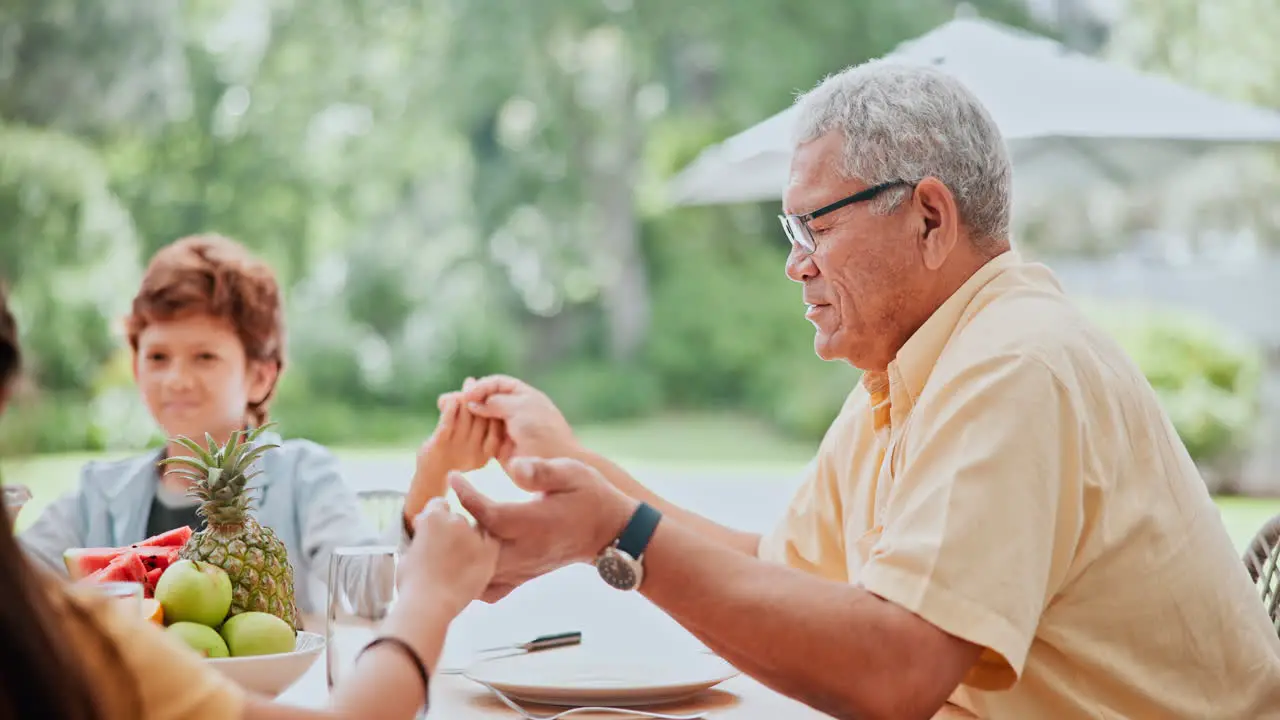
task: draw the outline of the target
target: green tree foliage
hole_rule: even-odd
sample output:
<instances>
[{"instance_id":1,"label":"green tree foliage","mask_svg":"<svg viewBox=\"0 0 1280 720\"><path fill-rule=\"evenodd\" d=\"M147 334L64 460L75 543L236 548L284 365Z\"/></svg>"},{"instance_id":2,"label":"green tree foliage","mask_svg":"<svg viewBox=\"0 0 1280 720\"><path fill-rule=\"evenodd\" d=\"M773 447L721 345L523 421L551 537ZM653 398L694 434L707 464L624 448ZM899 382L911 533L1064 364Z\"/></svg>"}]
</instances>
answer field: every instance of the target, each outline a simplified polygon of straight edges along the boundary
<instances>
[{"instance_id":1,"label":"green tree foliage","mask_svg":"<svg viewBox=\"0 0 1280 720\"><path fill-rule=\"evenodd\" d=\"M773 114L828 74L880 54L950 18L956 3L801 0L548 0L537 2L439 0L304 4L286 0L199 0L179 4L129 0L12 0L0 13L0 275L12 285L45 405L30 412L30 445L62 448L136 443L147 431L119 432L141 417L129 390L128 360L111 331L135 288L140 265L157 247L187 234L214 231L236 237L272 261L288 290L290 359L277 406L287 428L329 442L424 430L415 419L466 376L504 370L530 377L547 388L576 421L615 418L671 407L747 409L807 439L820 435L858 378L855 370L815 358L797 287L782 275L785 245L775 219L776 203L674 210L666 205L664 183L701 149ZM983 0L972 4L986 17L1027 26L1021 0Z\"/></svg>"}]
</instances>

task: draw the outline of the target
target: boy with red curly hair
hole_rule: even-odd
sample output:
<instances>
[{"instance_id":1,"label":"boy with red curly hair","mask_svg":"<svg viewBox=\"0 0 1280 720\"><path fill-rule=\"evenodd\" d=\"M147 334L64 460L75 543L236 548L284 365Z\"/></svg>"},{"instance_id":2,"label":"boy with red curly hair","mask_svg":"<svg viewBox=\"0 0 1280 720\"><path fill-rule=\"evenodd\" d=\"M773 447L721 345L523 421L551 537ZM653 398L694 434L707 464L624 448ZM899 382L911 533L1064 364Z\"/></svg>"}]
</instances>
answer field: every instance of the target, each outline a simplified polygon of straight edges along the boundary
<instances>
[{"instance_id":1,"label":"boy with red curly hair","mask_svg":"<svg viewBox=\"0 0 1280 720\"><path fill-rule=\"evenodd\" d=\"M281 293L273 271L239 244L218 234L186 237L160 250L151 260L126 322L135 380L150 414L168 437L185 436L203 442L206 433L222 444L237 429L263 426L269 419L269 407L284 365L285 334ZM397 544L404 540L409 520L380 537L362 517L355 494L343 482L335 456L316 443L265 432L259 441L281 445L261 459L262 474L253 480L258 519L285 542L298 584L297 604L304 615L321 613L330 552L336 547L380 543ZM53 503L20 538L29 554L60 570L64 551L74 547L124 546L185 525L198 530L202 523L184 477L161 473L160 459L189 451L171 441L166 447L127 460L90 462L83 468L77 489ZM403 512L411 520L432 497L444 495L448 470L468 471L484 465L494 454L501 435L498 423L479 419L455 404L445 409L439 427L423 447Z\"/></svg>"}]
</instances>

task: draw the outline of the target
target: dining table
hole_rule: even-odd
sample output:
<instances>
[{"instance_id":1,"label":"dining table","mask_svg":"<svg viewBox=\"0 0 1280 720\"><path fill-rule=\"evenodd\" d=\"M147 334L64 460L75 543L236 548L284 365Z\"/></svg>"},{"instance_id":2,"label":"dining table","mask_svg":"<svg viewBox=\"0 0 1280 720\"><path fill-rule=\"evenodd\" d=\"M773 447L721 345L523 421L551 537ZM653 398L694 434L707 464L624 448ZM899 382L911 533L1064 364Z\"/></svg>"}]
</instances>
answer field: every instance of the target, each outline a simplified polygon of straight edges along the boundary
<instances>
[{"instance_id":1,"label":"dining table","mask_svg":"<svg viewBox=\"0 0 1280 720\"><path fill-rule=\"evenodd\" d=\"M489 658L519 651L480 652L514 646L544 635L571 632L582 633L580 647L543 650L529 655L523 662L540 662L556 653L590 650L593 656L640 658L652 663L673 662L692 653L710 653L710 649L637 592L620 592L605 585L590 565L566 567L530 582L496 603L473 602L451 625L438 668L434 668L428 718L496 720L520 718L488 689L462 672ZM740 673L692 697L642 709L670 713L705 712L707 720L812 720L831 717L772 690L748 676ZM322 654L307 672L277 698L280 703L318 708L328 703L328 687L325 658ZM543 716L567 708L519 702L529 712ZM615 714L582 713L572 718L623 718Z\"/></svg>"}]
</instances>

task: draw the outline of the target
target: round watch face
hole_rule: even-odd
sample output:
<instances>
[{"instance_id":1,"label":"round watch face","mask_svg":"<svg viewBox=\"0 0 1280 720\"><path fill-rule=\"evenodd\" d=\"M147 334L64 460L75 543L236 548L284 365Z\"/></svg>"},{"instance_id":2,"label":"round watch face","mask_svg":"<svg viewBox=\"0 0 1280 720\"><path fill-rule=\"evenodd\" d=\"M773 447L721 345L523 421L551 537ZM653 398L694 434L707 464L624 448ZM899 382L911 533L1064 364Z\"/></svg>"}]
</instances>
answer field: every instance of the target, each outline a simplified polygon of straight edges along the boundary
<instances>
[{"instance_id":1,"label":"round watch face","mask_svg":"<svg viewBox=\"0 0 1280 720\"><path fill-rule=\"evenodd\" d=\"M616 588L626 590L635 588L639 583L640 577L638 563L624 553L613 548L609 548L598 559L596 563L597 569L602 579L609 585Z\"/></svg>"}]
</instances>

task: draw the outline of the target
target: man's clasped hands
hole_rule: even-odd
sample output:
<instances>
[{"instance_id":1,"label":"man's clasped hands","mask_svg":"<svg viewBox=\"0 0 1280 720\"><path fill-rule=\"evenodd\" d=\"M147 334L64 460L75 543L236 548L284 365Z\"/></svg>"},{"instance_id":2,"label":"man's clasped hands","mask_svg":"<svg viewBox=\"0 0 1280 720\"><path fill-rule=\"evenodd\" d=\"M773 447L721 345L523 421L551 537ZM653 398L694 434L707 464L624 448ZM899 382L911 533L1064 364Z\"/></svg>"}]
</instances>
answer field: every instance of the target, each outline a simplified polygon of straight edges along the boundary
<instances>
[{"instance_id":1,"label":"man's clasped hands","mask_svg":"<svg viewBox=\"0 0 1280 720\"><path fill-rule=\"evenodd\" d=\"M613 486L590 462L560 411L544 393L515 378L500 375L466 380L461 390L439 397L440 422L417 454L418 475L447 479L447 486L421 488L417 481L409 493L426 492L431 496L425 510L414 522L414 528L430 541L447 544L451 552L431 555L452 567L434 568L433 576L451 578L454 590L472 596L455 598L460 607L477 598L494 603L528 580L576 562L589 562L616 537L639 503ZM517 487L533 495L530 500L500 503L477 490L462 474L483 467L495 458ZM443 496L452 487L461 505L475 518L474 526L461 515L451 512Z\"/></svg>"}]
</instances>

